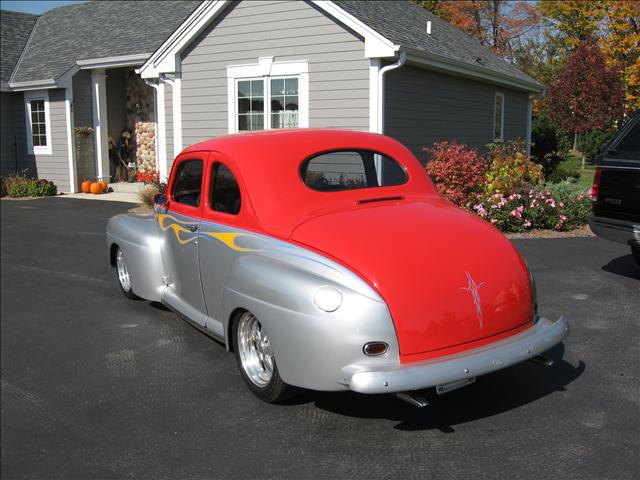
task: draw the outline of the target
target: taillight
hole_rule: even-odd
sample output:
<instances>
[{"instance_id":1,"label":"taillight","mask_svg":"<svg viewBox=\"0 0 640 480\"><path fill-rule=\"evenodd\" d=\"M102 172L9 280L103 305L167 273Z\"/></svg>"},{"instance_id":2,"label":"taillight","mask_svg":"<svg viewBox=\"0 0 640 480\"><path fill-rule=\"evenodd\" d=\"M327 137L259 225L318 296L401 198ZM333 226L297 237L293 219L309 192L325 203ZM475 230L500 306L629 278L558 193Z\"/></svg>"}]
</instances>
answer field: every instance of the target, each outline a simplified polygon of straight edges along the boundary
<instances>
[{"instance_id":1,"label":"taillight","mask_svg":"<svg viewBox=\"0 0 640 480\"><path fill-rule=\"evenodd\" d=\"M601 174L601 168L597 167L599 168L596 168L591 189L590 194L592 202L596 204L598 203L599 189L600 180Z\"/></svg>"}]
</instances>

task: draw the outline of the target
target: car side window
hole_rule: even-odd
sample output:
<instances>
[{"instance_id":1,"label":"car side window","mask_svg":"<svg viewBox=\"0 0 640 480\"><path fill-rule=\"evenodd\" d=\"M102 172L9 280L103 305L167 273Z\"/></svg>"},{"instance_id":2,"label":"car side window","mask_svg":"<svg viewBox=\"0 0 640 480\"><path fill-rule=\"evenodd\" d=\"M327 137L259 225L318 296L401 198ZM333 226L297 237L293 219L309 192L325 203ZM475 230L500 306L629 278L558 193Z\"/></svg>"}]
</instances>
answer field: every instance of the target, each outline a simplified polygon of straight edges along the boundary
<instances>
[{"instance_id":1,"label":"car side window","mask_svg":"<svg viewBox=\"0 0 640 480\"><path fill-rule=\"evenodd\" d=\"M213 177L211 189L210 203L211 207L214 211L235 215L239 213L241 205L241 193L236 178L226 165L219 163L215 163L213 167Z\"/></svg>"},{"instance_id":2,"label":"car side window","mask_svg":"<svg viewBox=\"0 0 640 480\"><path fill-rule=\"evenodd\" d=\"M398 185L405 183L408 179L406 171L399 163L387 156L376 152L365 150L342 150L323 153L309 159L302 164L300 173L303 181L310 188L320 191L337 191Z\"/></svg>"},{"instance_id":3,"label":"car side window","mask_svg":"<svg viewBox=\"0 0 640 480\"><path fill-rule=\"evenodd\" d=\"M202 160L187 160L179 165L173 190L172 197L174 201L183 204L196 207L200 206L200 200L202 184L203 164Z\"/></svg>"}]
</instances>

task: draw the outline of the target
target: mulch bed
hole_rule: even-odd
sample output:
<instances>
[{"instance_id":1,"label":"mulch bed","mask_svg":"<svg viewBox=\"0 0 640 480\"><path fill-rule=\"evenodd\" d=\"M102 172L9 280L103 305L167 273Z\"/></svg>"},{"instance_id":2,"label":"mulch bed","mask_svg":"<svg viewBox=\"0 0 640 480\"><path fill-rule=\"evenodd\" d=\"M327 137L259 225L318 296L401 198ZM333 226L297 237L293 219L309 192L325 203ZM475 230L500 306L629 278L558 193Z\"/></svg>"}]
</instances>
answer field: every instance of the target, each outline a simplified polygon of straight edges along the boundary
<instances>
[{"instance_id":1,"label":"mulch bed","mask_svg":"<svg viewBox=\"0 0 640 480\"><path fill-rule=\"evenodd\" d=\"M587 224L583 226L570 231L539 230L533 230L528 232L518 233L506 233L505 236L510 239L526 239L549 238L559 238L582 237L591 237L595 236Z\"/></svg>"}]
</instances>

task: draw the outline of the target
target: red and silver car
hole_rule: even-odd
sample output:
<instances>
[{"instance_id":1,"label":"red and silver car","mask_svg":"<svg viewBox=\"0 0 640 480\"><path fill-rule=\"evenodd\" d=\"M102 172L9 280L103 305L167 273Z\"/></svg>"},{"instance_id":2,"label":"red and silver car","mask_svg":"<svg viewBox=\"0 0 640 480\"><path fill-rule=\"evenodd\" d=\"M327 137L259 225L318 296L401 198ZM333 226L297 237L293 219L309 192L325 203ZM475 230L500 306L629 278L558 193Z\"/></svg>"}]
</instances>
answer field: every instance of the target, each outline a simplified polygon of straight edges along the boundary
<instances>
[{"instance_id":1,"label":"red and silver car","mask_svg":"<svg viewBox=\"0 0 640 480\"><path fill-rule=\"evenodd\" d=\"M233 350L241 373L249 388L264 401L278 401L289 395L295 387L327 391L350 390L367 394L398 393L415 403L414 391L435 386L440 393L471 383L476 377L535 357L562 341L569 331L565 317L552 321L538 315L534 283L527 266L510 241L490 224L442 199L417 159L400 143L382 135L349 131L304 129L231 135L196 144L184 150L174 162L166 193L157 197L153 216L118 215L107 226L108 251L119 285L125 294L161 302Z\"/></svg>"}]
</instances>

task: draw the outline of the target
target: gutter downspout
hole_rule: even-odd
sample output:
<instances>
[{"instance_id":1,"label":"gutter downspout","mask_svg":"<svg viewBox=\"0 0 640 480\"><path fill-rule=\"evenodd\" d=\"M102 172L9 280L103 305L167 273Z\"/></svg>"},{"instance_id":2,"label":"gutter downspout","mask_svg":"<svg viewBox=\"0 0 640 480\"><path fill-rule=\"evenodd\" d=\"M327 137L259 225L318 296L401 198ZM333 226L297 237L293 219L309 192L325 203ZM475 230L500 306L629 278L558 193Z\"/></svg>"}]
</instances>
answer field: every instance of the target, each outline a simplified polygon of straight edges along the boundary
<instances>
[{"instance_id":1,"label":"gutter downspout","mask_svg":"<svg viewBox=\"0 0 640 480\"><path fill-rule=\"evenodd\" d=\"M384 112L385 104L384 81L384 75L389 71L402 67L406 61L406 52L400 52L399 56L399 60L395 63L386 66L380 69L378 73L378 108L377 112L378 116L377 125L377 133L384 134Z\"/></svg>"}]
</instances>

